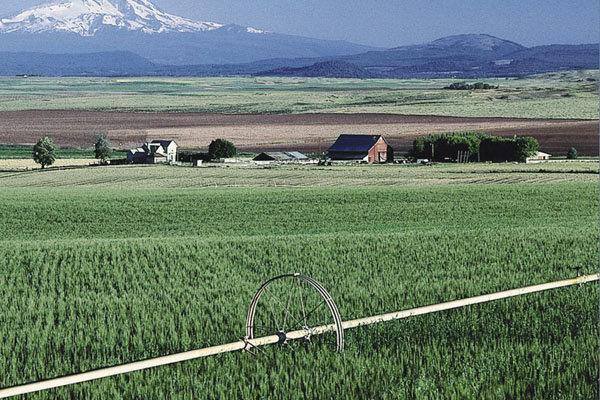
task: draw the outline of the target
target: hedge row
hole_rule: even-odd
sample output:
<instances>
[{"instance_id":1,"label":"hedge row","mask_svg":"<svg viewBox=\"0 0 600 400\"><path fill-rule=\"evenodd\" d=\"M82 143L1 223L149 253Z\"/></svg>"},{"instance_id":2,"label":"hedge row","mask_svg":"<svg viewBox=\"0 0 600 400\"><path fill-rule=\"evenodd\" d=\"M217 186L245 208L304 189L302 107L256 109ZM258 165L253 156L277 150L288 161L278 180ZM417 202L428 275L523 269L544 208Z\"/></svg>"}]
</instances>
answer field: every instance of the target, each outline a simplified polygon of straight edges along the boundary
<instances>
[{"instance_id":1,"label":"hedge row","mask_svg":"<svg viewBox=\"0 0 600 400\"><path fill-rule=\"evenodd\" d=\"M417 138L413 143L412 157L417 158L429 159L435 161L457 160L459 152L468 152L470 161L491 161L495 162L516 161L522 162L539 151L539 142L533 137L516 137L510 138L477 133L466 132L468 133L455 133L435 134Z\"/></svg>"},{"instance_id":2,"label":"hedge row","mask_svg":"<svg viewBox=\"0 0 600 400\"><path fill-rule=\"evenodd\" d=\"M497 89L500 87L480 82L478 82L473 84L469 84L465 82L455 82L443 88L449 90L486 90Z\"/></svg>"}]
</instances>

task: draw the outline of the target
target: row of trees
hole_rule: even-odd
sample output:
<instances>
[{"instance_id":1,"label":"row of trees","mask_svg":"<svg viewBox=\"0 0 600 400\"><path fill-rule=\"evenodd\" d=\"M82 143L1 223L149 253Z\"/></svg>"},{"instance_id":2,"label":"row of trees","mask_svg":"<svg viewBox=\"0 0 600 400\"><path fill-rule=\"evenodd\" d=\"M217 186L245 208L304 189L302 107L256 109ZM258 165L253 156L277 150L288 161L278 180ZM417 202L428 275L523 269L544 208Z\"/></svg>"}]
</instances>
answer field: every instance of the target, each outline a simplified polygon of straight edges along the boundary
<instances>
[{"instance_id":1,"label":"row of trees","mask_svg":"<svg viewBox=\"0 0 600 400\"><path fill-rule=\"evenodd\" d=\"M539 151L539 142L533 137L516 137L511 138L495 136L479 133L458 133L436 134L417 138L414 142L411 154L414 158L426 158L435 161L456 160L459 153L468 153L471 161L493 161L497 162L510 161L517 161L522 162Z\"/></svg>"},{"instance_id":2,"label":"row of trees","mask_svg":"<svg viewBox=\"0 0 600 400\"><path fill-rule=\"evenodd\" d=\"M443 88L449 90L486 90L497 89L500 87L480 82L471 84L464 82L455 82Z\"/></svg>"}]
</instances>

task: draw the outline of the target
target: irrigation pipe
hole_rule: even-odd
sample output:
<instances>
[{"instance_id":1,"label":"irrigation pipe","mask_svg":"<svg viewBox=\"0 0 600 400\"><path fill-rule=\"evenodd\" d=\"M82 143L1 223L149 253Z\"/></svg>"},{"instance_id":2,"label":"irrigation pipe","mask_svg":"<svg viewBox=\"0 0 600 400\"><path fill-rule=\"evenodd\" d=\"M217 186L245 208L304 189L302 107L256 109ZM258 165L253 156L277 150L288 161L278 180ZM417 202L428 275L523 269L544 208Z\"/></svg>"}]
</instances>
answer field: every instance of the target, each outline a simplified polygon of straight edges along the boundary
<instances>
[{"instance_id":1,"label":"irrigation pipe","mask_svg":"<svg viewBox=\"0 0 600 400\"><path fill-rule=\"evenodd\" d=\"M91 381L99 379L181 362L226 353L238 351L279 343L281 338L277 335L264 337L247 340L170 355L121 365L78 374L8 388L0 389L0 399ZM380 315L362 318L343 322L343 330L384 322L403 319L415 316L427 314L524 295L554 289L593 282L600 280L600 273L576 278L478 296L470 298ZM333 331L337 328L332 324L312 328L309 333L306 329L286 333L287 340L295 340L303 338L309 335L318 335Z\"/></svg>"}]
</instances>

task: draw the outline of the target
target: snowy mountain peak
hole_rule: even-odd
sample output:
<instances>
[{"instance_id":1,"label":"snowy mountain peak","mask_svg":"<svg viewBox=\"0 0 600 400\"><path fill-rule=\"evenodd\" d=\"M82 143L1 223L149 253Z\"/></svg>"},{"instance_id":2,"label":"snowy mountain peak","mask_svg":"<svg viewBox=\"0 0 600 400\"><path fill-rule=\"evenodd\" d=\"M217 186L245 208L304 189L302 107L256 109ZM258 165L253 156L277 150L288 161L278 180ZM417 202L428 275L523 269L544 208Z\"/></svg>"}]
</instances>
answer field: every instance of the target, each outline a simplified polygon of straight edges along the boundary
<instances>
[{"instance_id":1,"label":"snowy mountain peak","mask_svg":"<svg viewBox=\"0 0 600 400\"><path fill-rule=\"evenodd\" d=\"M118 29L132 31L138 31L150 34L176 32L195 32L208 31L222 28L224 24L197 21L166 13L160 9L148 0L63 0L38 6L24 11L10 18L0 19L0 33L19 32L31 33L52 32L67 32L74 33L84 36L93 36L98 32L104 29ZM262 33L262 31L252 28L246 28L248 33Z\"/></svg>"}]
</instances>

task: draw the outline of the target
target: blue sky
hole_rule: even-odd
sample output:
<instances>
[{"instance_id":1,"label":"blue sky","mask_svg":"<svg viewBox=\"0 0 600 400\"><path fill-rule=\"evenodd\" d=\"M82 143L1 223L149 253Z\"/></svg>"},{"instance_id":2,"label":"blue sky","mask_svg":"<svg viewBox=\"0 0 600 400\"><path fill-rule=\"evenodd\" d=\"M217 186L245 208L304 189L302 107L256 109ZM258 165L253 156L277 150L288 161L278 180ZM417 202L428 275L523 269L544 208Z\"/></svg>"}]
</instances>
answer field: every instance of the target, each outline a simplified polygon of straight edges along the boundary
<instances>
[{"instance_id":1,"label":"blue sky","mask_svg":"<svg viewBox=\"0 0 600 400\"><path fill-rule=\"evenodd\" d=\"M600 1L594 0L365 0L154 0L155 4L169 12L195 19L252 26L277 32L329 39L339 39L378 46L388 47L426 42L446 35L462 33L487 33L527 45L558 43L591 43L600 41ZM30 6L47 2L42 0L0 0L0 15L10 14Z\"/></svg>"}]
</instances>

